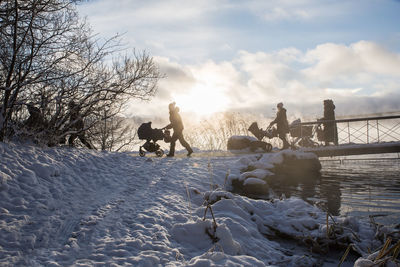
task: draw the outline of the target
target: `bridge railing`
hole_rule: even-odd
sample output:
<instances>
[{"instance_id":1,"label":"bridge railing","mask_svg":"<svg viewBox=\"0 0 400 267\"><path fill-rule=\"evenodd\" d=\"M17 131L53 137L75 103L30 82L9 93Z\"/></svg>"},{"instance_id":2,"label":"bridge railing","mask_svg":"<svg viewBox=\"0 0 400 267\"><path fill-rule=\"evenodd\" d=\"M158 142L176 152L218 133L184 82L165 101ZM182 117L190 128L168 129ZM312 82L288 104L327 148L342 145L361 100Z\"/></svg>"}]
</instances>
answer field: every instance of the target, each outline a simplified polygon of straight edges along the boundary
<instances>
[{"instance_id":1,"label":"bridge railing","mask_svg":"<svg viewBox=\"0 0 400 267\"><path fill-rule=\"evenodd\" d=\"M400 141L400 115L395 115L391 116L368 117L348 119L318 121L298 123L301 125L301 135L299 139L309 138L316 144L320 144L323 142L323 138L318 138L317 131L321 131L324 124L330 124L335 126L327 129L334 132L327 133L334 137L337 129L337 144L364 144ZM313 126L313 134L310 138L309 133L303 134L303 129L308 128L302 126Z\"/></svg>"}]
</instances>

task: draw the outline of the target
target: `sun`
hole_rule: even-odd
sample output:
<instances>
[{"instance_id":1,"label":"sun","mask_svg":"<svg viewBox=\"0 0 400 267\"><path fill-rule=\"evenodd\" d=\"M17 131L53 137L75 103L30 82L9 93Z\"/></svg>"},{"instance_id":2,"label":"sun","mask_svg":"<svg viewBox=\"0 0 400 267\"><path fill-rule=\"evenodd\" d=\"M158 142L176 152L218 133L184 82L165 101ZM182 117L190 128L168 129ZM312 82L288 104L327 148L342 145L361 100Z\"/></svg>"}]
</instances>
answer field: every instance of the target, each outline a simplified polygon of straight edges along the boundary
<instances>
[{"instance_id":1,"label":"sun","mask_svg":"<svg viewBox=\"0 0 400 267\"><path fill-rule=\"evenodd\" d=\"M228 98L224 89L217 87L213 86L209 86L205 84L196 84L187 94L174 95L175 102L182 112L195 113L196 115L203 116L210 115L217 112L221 112L225 111L228 107Z\"/></svg>"}]
</instances>

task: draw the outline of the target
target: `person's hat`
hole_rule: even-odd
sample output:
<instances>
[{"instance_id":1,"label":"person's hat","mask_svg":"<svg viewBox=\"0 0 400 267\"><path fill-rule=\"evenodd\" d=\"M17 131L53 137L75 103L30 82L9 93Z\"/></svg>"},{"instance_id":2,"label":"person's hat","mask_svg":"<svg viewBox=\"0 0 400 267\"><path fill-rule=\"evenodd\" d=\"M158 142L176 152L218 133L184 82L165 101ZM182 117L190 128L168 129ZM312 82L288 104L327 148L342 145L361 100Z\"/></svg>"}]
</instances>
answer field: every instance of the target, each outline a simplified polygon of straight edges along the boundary
<instances>
[{"instance_id":1,"label":"person's hat","mask_svg":"<svg viewBox=\"0 0 400 267\"><path fill-rule=\"evenodd\" d=\"M170 110L174 108L175 108L175 104L177 103L173 102L169 104L169 108Z\"/></svg>"},{"instance_id":2,"label":"person's hat","mask_svg":"<svg viewBox=\"0 0 400 267\"><path fill-rule=\"evenodd\" d=\"M281 102L277 104L277 107L283 107L283 103Z\"/></svg>"}]
</instances>

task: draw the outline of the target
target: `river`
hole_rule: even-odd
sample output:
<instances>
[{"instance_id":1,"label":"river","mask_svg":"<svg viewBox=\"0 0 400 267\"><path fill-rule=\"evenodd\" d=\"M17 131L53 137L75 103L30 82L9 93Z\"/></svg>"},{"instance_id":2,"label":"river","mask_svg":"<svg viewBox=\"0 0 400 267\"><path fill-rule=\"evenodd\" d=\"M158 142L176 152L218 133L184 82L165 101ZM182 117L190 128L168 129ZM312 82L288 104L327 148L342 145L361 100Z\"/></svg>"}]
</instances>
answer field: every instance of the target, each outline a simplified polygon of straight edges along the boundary
<instances>
[{"instance_id":1,"label":"river","mask_svg":"<svg viewBox=\"0 0 400 267\"><path fill-rule=\"evenodd\" d=\"M318 205L327 210L331 215L346 215L355 216L364 219L368 219L371 215L375 221L385 224L400 224L400 157L396 154L386 154L384 155L373 155L353 157L342 157L322 159L321 162L322 168L320 177L305 177L299 182L274 185L273 190L277 196L284 194L286 197L293 196L297 196L307 201Z\"/></svg>"}]
</instances>

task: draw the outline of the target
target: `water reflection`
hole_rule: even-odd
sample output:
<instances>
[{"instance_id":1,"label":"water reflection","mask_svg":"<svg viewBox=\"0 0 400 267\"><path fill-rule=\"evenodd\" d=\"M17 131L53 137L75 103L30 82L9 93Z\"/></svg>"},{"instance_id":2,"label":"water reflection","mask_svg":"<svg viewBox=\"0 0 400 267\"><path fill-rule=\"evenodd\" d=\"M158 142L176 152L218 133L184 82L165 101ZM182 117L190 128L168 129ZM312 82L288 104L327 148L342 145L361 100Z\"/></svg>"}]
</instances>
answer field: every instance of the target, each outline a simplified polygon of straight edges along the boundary
<instances>
[{"instance_id":1,"label":"water reflection","mask_svg":"<svg viewBox=\"0 0 400 267\"><path fill-rule=\"evenodd\" d=\"M320 197L325 201L327 209L329 213L336 216L340 215L341 199L340 181L331 180L327 180L322 178L320 181L321 195Z\"/></svg>"},{"instance_id":2,"label":"water reflection","mask_svg":"<svg viewBox=\"0 0 400 267\"><path fill-rule=\"evenodd\" d=\"M350 159L342 161L322 162L322 169L321 174L314 177L279 177L269 183L274 195L278 197L285 195L286 197L297 196L304 200L314 204L318 203L332 215L349 215L366 218L370 215L384 215L379 217L381 222L393 224L400 222L400 160L353 160Z\"/></svg>"},{"instance_id":3,"label":"water reflection","mask_svg":"<svg viewBox=\"0 0 400 267\"><path fill-rule=\"evenodd\" d=\"M340 214L341 200L341 193L340 182L334 179L324 179L321 174L311 174L307 176L287 177L276 177L269 182L273 197L279 197L284 196L288 198L292 196L297 196L308 202L313 204L317 203L331 214L336 216Z\"/></svg>"}]
</instances>

